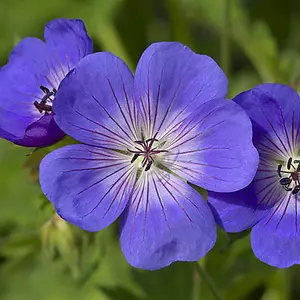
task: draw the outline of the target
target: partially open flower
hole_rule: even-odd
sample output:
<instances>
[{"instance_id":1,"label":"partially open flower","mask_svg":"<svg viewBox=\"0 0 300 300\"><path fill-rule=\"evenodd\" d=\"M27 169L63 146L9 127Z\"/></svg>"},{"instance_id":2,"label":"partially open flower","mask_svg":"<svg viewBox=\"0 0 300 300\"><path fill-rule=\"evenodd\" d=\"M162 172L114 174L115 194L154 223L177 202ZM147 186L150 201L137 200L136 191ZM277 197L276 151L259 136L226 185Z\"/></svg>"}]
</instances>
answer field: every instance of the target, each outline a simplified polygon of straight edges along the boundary
<instances>
[{"instance_id":1,"label":"partially open flower","mask_svg":"<svg viewBox=\"0 0 300 300\"><path fill-rule=\"evenodd\" d=\"M237 232L252 227L251 236L251 242L254 253L260 260L276 267L288 267L294 264L300 264L300 215L298 211L300 196L300 99L297 93L290 87L279 84L262 84L233 98L248 114L253 124L253 142L259 152L260 160L256 176L250 185L243 190L233 193L209 193L209 201L212 206L219 225L229 232Z\"/></svg>"},{"instance_id":2,"label":"partially open flower","mask_svg":"<svg viewBox=\"0 0 300 300\"><path fill-rule=\"evenodd\" d=\"M68 73L71 70L76 66L80 59L92 52L92 42L87 33L83 22L79 20L56 19L46 25L44 34L45 38L45 42L35 38L28 37L19 42L10 55L8 63L0 69L0 137L4 138L11 141L16 144L31 147L39 147L51 145L61 139L64 135L63 131L58 127L53 119L52 106L60 83Z\"/></svg>"}]
</instances>

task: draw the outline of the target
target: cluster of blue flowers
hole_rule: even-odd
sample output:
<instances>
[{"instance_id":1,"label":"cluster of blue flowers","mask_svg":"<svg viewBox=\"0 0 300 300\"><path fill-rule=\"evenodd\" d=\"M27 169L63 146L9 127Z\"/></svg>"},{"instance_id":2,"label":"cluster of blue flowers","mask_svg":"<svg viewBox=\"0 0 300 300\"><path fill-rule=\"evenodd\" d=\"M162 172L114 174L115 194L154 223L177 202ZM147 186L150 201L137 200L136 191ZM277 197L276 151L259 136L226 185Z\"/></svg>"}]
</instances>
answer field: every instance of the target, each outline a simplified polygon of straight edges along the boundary
<instances>
[{"instance_id":1,"label":"cluster of blue flowers","mask_svg":"<svg viewBox=\"0 0 300 300\"><path fill-rule=\"evenodd\" d=\"M175 261L196 261L208 253L216 242L216 223L228 232L238 232L252 227L251 242L254 253L261 260L276 267L286 267L300 263L300 217L298 213L298 197L300 189L300 100L298 94L290 87L278 84L263 84L237 95L232 101L226 98L228 82L224 73L212 58L194 53L191 49L179 43L164 42L151 44L141 56L134 76L121 59L108 52L92 53L92 42L81 20L56 19L45 26L45 42L35 38L24 38L13 50L6 65L0 69L0 136L19 145L29 147L42 147L54 144L67 134L82 143L57 149L46 156L40 164L40 182L42 190L63 219L88 231L100 231L120 217L120 237L121 247L128 262L135 267L152 270L164 267ZM189 183L202 187L208 191L208 201L201 196Z\"/></svg>"}]
</instances>

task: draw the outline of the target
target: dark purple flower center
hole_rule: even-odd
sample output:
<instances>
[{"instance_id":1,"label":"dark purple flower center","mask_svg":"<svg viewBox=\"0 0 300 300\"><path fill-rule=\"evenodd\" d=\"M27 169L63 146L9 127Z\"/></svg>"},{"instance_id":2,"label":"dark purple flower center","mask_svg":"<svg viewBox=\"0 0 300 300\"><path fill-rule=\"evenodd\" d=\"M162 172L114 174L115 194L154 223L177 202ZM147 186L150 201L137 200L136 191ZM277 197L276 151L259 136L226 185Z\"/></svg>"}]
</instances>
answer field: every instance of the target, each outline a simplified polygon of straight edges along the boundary
<instances>
[{"instance_id":1,"label":"dark purple flower center","mask_svg":"<svg viewBox=\"0 0 300 300\"><path fill-rule=\"evenodd\" d=\"M293 161L292 157L290 157L287 163L287 170L282 170L282 165L280 164L278 165L277 172L280 178L280 185L287 191L291 191L293 195L294 194L297 194L300 190L299 174L300 172L300 160L295 160ZM282 177L283 174L289 174L288 177ZM295 167L296 163L298 165ZM290 169L292 168L293 170Z\"/></svg>"},{"instance_id":2,"label":"dark purple flower center","mask_svg":"<svg viewBox=\"0 0 300 300\"><path fill-rule=\"evenodd\" d=\"M159 141L156 139L157 133L151 138L147 139L146 140L142 132L142 139L134 142L140 147L137 146L133 147L137 150L131 150L129 149L127 150L134 154L131 163L135 162L138 157L143 156L142 165L143 169L145 166L145 171L148 171L151 167L154 162L154 157L158 154L166 152L169 152L166 150L159 150L158 147L154 147L154 143Z\"/></svg>"},{"instance_id":3,"label":"dark purple flower center","mask_svg":"<svg viewBox=\"0 0 300 300\"><path fill-rule=\"evenodd\" d=\"M34 105L40 113L52 113L52 103L54 99L53 97L54 97L57 91L54 88L51 92L47 87L41 85L40 88L44 93L45 94L42 98L40 102L36 101L33 103Z\"/></svg>"}]
</instances>

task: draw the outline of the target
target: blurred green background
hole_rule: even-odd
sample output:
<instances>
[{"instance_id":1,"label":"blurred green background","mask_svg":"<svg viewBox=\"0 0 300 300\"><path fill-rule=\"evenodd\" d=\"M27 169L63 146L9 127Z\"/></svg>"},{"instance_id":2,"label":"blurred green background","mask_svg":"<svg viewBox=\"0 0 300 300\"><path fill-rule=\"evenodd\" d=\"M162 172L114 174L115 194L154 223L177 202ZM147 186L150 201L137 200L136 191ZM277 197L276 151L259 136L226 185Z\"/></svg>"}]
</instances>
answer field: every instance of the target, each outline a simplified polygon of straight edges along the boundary
<instances>
[{"instance_id":1,"label":"blurred green background","mask_svg":"<svg viewBox=\"0 0 300 300\"><path fill-rule=\"evenodd\" d=\"M38 161L51 149L43 149L30 154L33 149L25 149L0 140L0 300L78 300L176 300L217 299L216 290L220 298L231 300L251 299L273 300L300 299L300 267L296 266L288 269L276 269L262 263L255 258L251 250L247 233L228 235L220 231L217 246L199 263L176 263L163 270L151 272L134 269L128 265L121 252L118 240L118 224L114 225L98 233L87 233L66 223L55 215L51 206L42 195L37 180ZM43 27L49 21L58 17L83 19L94 42L95 51L110 51L124 59L133 71L140 55L149 44L156 41L179 41L191 47L194 51L210 55L221 65L230 80L229 97L263 82L278 82L292 85L295 89L300 90L300 0L82 0L0 0L0 65L4 65L13 46L21 39L27 36L43 37Z\"/></svg>"}]
</instances>

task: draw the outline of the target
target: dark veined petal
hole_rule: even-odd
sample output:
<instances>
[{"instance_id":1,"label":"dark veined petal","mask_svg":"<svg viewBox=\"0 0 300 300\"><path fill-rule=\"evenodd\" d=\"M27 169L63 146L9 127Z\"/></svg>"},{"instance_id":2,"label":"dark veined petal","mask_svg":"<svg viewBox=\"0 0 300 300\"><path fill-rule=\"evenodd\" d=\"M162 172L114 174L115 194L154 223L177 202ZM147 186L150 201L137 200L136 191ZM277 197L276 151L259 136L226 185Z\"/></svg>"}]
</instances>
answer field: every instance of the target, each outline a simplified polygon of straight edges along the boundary
<instances>
[{"instance_id":1,"label":"dark veined petal","mask_svg":"<svg viewBox=\"0 0 300 300\"><path fill-rule=\"evenodd\" d=\"M254 190L251 185L242 190L232 193L224 193L208 192L208 198L209 204L212 210L215 217L216 221L221 228L228 232L239 232L254 226L268 211L264 210L264 206L259 206L257 202L258 201Z\"/></svg>"},{"instance_id":2,"label":"dark veined petal","mask_svg":"<svg viewBox=\"0 0 300 300\"><path fill-rule=\"evenodd\" d=\"M291 88L287 86L278 84L264 84L258 86L251 90L240 94L234 98L234 101L240 105L246 112L249 116L253 124L253 133L254 143L260 153L267 157L271 157L274 159L287 159L293 155L295 146L299 137L300 105L300 99L296 92Z\"/></svg>"},{"instance_id":3,"label":"dark veined petal","mask_svg":"<svg viewBox=\"0 0 300 300\"><path fill-rule=\"evenodd\" d=\"M187 47L179 43L162 42L153 44L147 48L141 57L136 70L134 86L136 100L139 106L145 131L149 137L153 136L156 132L163 133L168 129L181 123L186 115L200 105L209 100L220 97L225 97L227 92L227 78L223 72L213 59L205 55L196 54Z\"/></svg>"},{"instance_id":4,"label":"dark veined petal","mask_svg":"<svg viewBox=\"0 0 300 300\"><path fill-rule=\"evenodd\" d=\"M168 167L178 175L193 183L211 191L222 192L230 192L239 190L245 187L252 181L257 169L258 163L258 154L252 143L252 132L251 123L248 117L245 113L238 105L231 101L224 99L214 99L203 104L190 115L186 119L182 125L171 133L167 139L165 147L168 151L165 156L164 162Z\"/></svg>"},{"instance_id":5,"label":"dark veined petal","mask_svg":"<svg viewBox=\"0 0 300 300\"><path fill-rule=\"evenodd\" d=\"M108 150L104 151L94 147L83 145L71 145L56 150L47 155L43 160L40 166L40 182L42 190L49 200L53 203L58 214L64 219L88 231L97 231L104 228L112 223L123 211L132 193L133 184L135 179L135 174L132 170L132 166L127 156Z\"/></svg>"},{"instance_id":6,"label":"dark veined petal","mask_svg":"<svg viewBox=\"0 0 300 300\"><path fill-rule=\"evenodd\" d=\"M295 111L295 113L299 111L300 109L300 101L298 93L292 88L289 86L281 84L269 83L259 85L254 88L261 93L265 93L266 94L270 97L276 100L279 105L281 106L284 118L286 122L291 121L291 112ZM286 100L289 99L288 101Z\"/></svg>"},{"instance_id":7,"label":"dark veined petal","mask_svg":"<svg viewBox=\"0 0 300 300\"><path fill-rule=\"evenodd\" d=\"M127 148L132 146L132 141L136 140L135 131L137 116L132 98L133 82L133 76L124 62L112 54L103 52L90 55L81 60L75 70L68 75L62 83L60 88L56 96L56 100L53 107L57 124L67 133L76 139L88 144L105 147L127 150Z\"/></svg>"},{"instance_id":8,"label":"dark veined petal","mask_svg":"<svg viewBox=\"0 0 300 300\"><path fill-rule=\"evenodd\" d=\"M51 59L56 67L56 71L65 73L63 77L72 69L76 66L80 59L93 52L93 45L92 41L88 35L83 21L76 19L71 20L67 19L56 19L46 24L44 35L47 46L51 54Z\"/></svg>"},{"instance_id":9,"label":"dark veined petal","mask_svg":"<svg viewBox=\"0 0 300 300\"><path fill-rule=\"evenodd\" d=\"M9 140L13 142L17 139L19 139L23 137L25 133L26 129L29 124L33 122L32 118L18 115L15 114L10 112L3 109L0 109L0 131L1 129L0 137Z\"/></svg>"},{"instance_id":10,"label":"dark veined petal","mask_svg":"<svg viewBox=\"0 0 300 300\"><path fill-rule=\"evenodd\" d=\"M226 193L208 192L209 202L213 208L214 213L219 225L227 231L232 232L237 232L253 226L265 216L274 205L279 202L286 193L286 192L280 184L280 178L277 172L277 165L273 163L269 163L265 160L261 158L257 172L251 184L242 190L232 193Z\"/></svg>"},{"instance_id":11,"label":"dark veined petal","mask_svg":"<svg viewBox=\"0 0 300 300\"><path fill-rule=\"evenodd\" d=\"M10 55L8 64L0 69L0 107L15 114L30 117L34 120L40 119L40 114L34 106L32 102L41 100L43 93L40 88L40 85L48 85L45 77L48 73L47 61L48 53L45 43L38 39L34 38L25 38L17 44Z\"/></svg>"},{"instance_id":12,"label":"dark veined petal","mask_svg":"<svg viewBox=\"0 0 300 300\"><path fill-rule=\"evenodd\" d=\"M253 228L251 234L251 243L253 251L257 258L270 265L277 267L283 268L291 266L295 264L300 264L300 236L299 207L299 198L298 193L295 198L291 193L287 193L269 212L269 214L257 224Z\"/></svg>"},{"instance_id":13,"label":"dark veined petal","mask_svg":"<svg viewBox=\"0 0 300 300\"><path fill-rule=\"evenodd\" d=\"M146 269L153 270L165 267L175 261L196 261L205 255L214 246L216 239L216 228L213 216L207 204L200 194L199 194L187 184L174 176L157 169L153 169L149 172L144 172L137 183L132 198L121 219L121 246L124 254L129 263L135 267Z\"/></svg>"}]
</instances>

